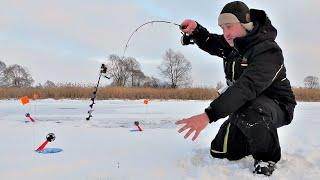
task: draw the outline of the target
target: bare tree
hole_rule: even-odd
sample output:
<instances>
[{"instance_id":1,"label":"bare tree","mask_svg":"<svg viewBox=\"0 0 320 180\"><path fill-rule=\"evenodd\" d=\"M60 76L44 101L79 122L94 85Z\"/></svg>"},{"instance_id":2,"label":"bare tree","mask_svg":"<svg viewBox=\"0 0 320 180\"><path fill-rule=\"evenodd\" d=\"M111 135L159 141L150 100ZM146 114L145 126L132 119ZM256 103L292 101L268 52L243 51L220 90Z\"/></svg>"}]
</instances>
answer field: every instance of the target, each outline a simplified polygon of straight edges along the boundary
<instances>
[{"instance_id":1,"label":"bare tree","mask_svg":"<svg viewBox=\"0 0 320 180\"><path fill-rule=\"evenodd\" d=\"M6 68L3 73L4 73L4 82L8 85L6 86L19 87L28 87L32 85L34 81L32 77L28 71L21 66L16 64L15 64Z\"/></svg>"},{"instance_id":2,"label":"bare tree","mask_svg":"<svg viewBox=\"0 0 320 180\"><path fill-rule=\"evenodd\" d=\"M110 55L108 60L107 62L108 72L107 72L109 76L113 78L113 80L112 84L116 86L125 86L130 76L130 72L128 70L128 66L126 60L123 59L116 55Z\"/></svg>"},{"instance_id":3,"label":"bare tree","mask_svg":"<svg viewBox=\"0 0 320 180\"><path fill-rule=\"evenodd\" d=\"M46 88L49 88L56 87L55 83L49 80L47 80L44 84L43 86Z\"/></svg>"},{"instance_id":4,"label":"bare tree","mask_svg":"<svg viewBox=\"0 0 320 180\"><path fill-rule=\"evenodd\" d=\"M191 64L184 56L184 55L179 52L175 52L171 49L170 49L166 51L162 64L158 67L161 73L161 75L169 81L171 85L171 88L176 88L179 86L185 86L190 84L191 80L190 74L192 69Z\"/></svg>"},{"instance_id":5,"label":"bare tree","mask_svg":"<svg viewBox=\"0 0 320 180\"><path fill-rule=\"evenodd\" d=\"M159 88L160 86L160 80L156 78L151 76L152 77L147 77L146 76L145 81L143 85L145 87Z\"/></svg>"},{"instance_id":6,"label":"bare tree","mask_svg":"<svg viewBox=\"0 0 320 180\"><path fill-rule=\"evenodd\" d=\"M112 85L119 86L132 86L132 87L136 86L140 86L145 77L144 73L142 72L141 67L139 63L136 59L132 57L122 58L116 55L110 55L108 60L107 63L108 71L108 75L113 78L113 80Z\"/></svg>"},{"instance_id":7,"label":"bare tree","mask_svg":"<svg viewBox=\"0 0 320 180\"><path fill-rule=\"evenodd\" d=\"M319 84L319 78L315 76L308 76L304 78L304 84L306 88L308 88L315 89L320 87Z\"/></svg>"},{"instance_id":8,"label":"bare tree","mask_svg":"<svg viewBox=\"0 0 320 180\"><path fill-rule=\"evenodd\" d=\"M4 62L0 61L0 87L3 86L5 86L4 75L4 71L6 68L6 64Z\"/></svg>"},{"instance_id":9,"label":"bare tree","mask_svg":"<svg viewBox=\"0 0 320 180\"><path fill-rule=\"evenodd\" d=\"M36 84L38 85L34 85L35 88L43 88L43 85L40 83Z\"/></svg>"},{"instance_id":10,"label":"bare tree","mask_svg":"<svg viewBox=\"0 0 320 180\"><path fill-rule=\"evenodd\" d=\"M129 57L124 60L126 65L127 65L127 68L126 68L129 72L131 79L130 78L131 83L131 87L138 86L140 86L136 83L139 83L141 79L141 77L144 77L144 75L142 71L141 72L141 67L139 63L136 59L132 57Z\"/></svg>"},{"instance_id":11,"label":"bare tree","mask_svg":"<svg viewBox=\"0 0 320 180\"><path fill-rule=\"evenodd\" d=\"M0 61L0 72L3 72L6 68L6 64L4 62Z\"/></svg>"},{"instance_id":12,"label":"bare tree","mask_svg":"<svg viewBox=\"0 0 320 180\"><path fill-rule=\"evenodd\" d=\"M134 77L135 77L133 85L137 87L139 87L143 85L147 77L141 70L138 70L134 72Z\"/></svg>"}]
</instances>

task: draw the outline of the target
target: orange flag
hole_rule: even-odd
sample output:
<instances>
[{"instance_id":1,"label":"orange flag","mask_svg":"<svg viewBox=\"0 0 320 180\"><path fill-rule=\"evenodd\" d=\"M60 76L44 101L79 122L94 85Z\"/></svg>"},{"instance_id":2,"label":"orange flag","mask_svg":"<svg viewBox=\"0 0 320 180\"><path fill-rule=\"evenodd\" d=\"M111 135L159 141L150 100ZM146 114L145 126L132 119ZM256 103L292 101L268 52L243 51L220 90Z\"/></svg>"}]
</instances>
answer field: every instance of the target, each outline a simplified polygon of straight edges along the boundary
<instances>
[{"instance_id":1,"label":"orange flag","mask_svg":"<svg viewBox=\"0 0 320 180\"><path fill-rule=\"evenodd\" d=\"M149 102L149 99L144 99L144 103L146 106Z\"/></svg>"},{"instance_id":2,"label":"orange flag","mask_svg":"<svg viewBox=\"0 0 320 180\"><path fill-rule=\"evenodd\" d=\"M22 104L24 105L29 103L29 97L28 96L24 96L20 99Z\"/></svg>"}]
</instances>

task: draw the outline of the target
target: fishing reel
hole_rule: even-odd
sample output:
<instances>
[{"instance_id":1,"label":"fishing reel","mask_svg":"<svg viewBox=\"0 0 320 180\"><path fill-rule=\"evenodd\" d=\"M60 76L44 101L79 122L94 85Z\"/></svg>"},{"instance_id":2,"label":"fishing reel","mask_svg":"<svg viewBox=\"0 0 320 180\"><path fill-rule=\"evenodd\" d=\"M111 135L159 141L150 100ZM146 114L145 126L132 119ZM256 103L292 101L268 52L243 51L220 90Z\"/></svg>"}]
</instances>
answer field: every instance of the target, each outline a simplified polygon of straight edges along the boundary
<instances>
[{"instance_id":1,"label":"fishing reel","mask_svg":"<svg viewBox=\"0 0 320 180\"><path fill-rule=\"evenodd\" d=\"M181 44L185 46L186 45L194 44L195 42L194 43L192 35L189 35L185 33L181 32L182 34L181 40Z\"/></svg>"}]
</instances>

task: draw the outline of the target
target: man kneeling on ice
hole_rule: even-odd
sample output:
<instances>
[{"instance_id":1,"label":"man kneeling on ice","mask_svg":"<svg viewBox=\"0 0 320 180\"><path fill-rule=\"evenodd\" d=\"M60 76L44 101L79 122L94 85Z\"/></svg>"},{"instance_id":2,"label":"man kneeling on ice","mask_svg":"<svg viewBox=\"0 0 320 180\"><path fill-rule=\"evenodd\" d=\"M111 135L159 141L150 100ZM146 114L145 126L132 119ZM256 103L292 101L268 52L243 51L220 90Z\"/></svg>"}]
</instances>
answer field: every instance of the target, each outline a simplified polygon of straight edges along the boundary
<instances>
[{"instance_id":1,"label":"man kneeling on ice","mask_svg":"<svg viewBox=\"0 0 320 180\"><path fill-rule=\"evenodd\" d=\"M211 34L196 21L188 19L184 20L181 25L181 30L186 34L181 38L182 45L187 45L193 42L197 44L199 48L213 55L223 58L224 70L228 88L206 108L204 113L185 119L175 122L184 125L179 131L180 133L188 129L185 138L195 131L194 140L207 125L220 119L229 116L227 120L222 124L216 136L211 143L211 155L215 158L226 158L230 160L238 160L248 155L252 155L254 159L254 173L270 176L275 168L275 164L281 159L281 150L277 132L277 128L291 123L296 102L290 83L286 76L286 69L284 65L284 60L281 49L275 41L277 31L263 10L250 9L243 2L235 1L225 5L218 18L218 23L223 31L223 35Z\"/></svg>"}]
</instances>

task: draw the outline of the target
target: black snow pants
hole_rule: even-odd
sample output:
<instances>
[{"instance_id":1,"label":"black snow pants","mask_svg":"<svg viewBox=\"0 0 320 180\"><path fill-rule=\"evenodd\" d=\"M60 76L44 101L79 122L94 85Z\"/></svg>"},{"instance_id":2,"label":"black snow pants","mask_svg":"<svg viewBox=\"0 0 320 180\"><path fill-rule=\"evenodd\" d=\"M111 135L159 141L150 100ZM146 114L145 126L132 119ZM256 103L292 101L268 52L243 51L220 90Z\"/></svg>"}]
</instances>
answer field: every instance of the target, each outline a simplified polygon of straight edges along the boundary
<instances>
[{"instance_id":1,"label":"black snow pants","mask_svg":"<svg viewBox=\"0 0 320 180\"><path fill-rule=\"evenodd\" d=\"M229 116L229 117L221 126L216 136L211 144L211 155L216 158L226 158L230 160L238 160L248 155L252 155L254 159L265 161L269 161L278 162L281 157L281 151L277 132L277 128L283 126L286 118L285 112L281 109L277 102L271 99L266 96L262 95L252 101L247 103L236 112Z\"/></svg>"}]
</instances>

